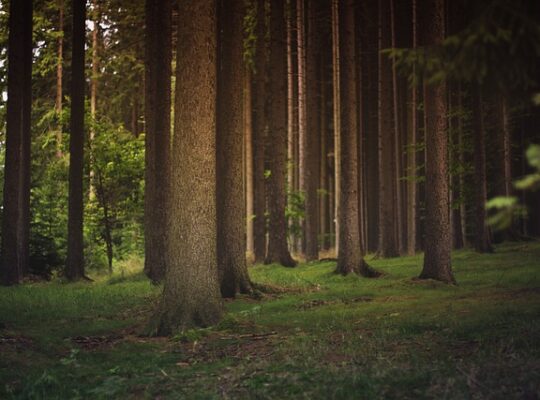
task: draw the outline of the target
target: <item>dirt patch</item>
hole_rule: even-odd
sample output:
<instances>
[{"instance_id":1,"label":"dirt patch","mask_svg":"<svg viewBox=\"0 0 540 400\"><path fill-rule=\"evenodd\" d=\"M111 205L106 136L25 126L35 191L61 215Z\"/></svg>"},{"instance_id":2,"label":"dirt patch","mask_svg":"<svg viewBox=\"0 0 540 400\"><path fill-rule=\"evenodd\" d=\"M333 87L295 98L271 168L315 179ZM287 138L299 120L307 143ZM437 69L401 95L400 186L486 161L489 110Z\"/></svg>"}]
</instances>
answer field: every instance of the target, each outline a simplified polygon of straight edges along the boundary
<instances>
[{"instance_id":1,"label":"dirt patch","mask_svg":"<svg viewBox=\"0 0 540 400\"><path fill-rule=\"evenodd\" d=\"M331 300L317 299L309 300L302 303L295 307L298 310L307 310L318 307L327 305L338 304L345 304L345 305L358 303L369 302L373 301L373 298L365 296L361 296L356 298Z\"/></svg>"},{"instance_id":2,"label":"dirt patch","mask_svg":"<svg viewBox=\"0 0 540 400\"><path fill-rule=\"evenodd\" d=\"M7 348L18 350L24 350L29 348L33 345L33 341L29 338L21 335L11 334L0 335L0 349Z\"/></svg>"},{"instance_id":3,"label":"dirt patch","mask_svg":"<svg viewBox=\"0 0 540 400\"><path fill-rule=\"evenodd\" d=\"M106 335L104 336L78 336L70 338L71 342L86 350L94 350L112 346L125 338L121 335Z\"/></svg>"}]
</instances>

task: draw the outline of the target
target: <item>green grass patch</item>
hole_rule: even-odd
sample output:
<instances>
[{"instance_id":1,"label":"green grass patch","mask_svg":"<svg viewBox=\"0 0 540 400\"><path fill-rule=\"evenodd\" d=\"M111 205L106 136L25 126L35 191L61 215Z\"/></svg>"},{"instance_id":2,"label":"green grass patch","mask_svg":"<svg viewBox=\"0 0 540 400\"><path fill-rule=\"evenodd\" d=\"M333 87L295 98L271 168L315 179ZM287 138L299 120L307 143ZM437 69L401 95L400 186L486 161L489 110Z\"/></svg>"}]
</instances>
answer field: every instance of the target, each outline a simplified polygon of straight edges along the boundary
<instances>
[{"instance_id":1,"label":"green grass patch","mask_svg":"<svg viewBox=\"0 0 540 400\"><path fill-rule=\"evenodd\" d=\"M0 398L27 399L138 399L301 398L318 399L381 398L440 399L486 398L507 399L534 398L540 394L539 350L540 326L540 242L499 245L495 254L480 255L468 250L456 252L453 258L458 286L448 286L432 281L421 282L411 279L420 273L422 256L385 260L368 258L370 265L386 273L384 277L373 280L352 276L344 277L334 274L335 262L312 263L292 269L275 266L255 266L249 270L254 282L284 289L259 300L242 298L224 303L228 313L219 325L211 329L186 331L171 338L146 338L138 335L154 312L161 288L150 284L138 270L133 268L110 278L101 278L96 282L71 285L58 282L32 284L0 290Z\"/></svg>"}]
</instances>

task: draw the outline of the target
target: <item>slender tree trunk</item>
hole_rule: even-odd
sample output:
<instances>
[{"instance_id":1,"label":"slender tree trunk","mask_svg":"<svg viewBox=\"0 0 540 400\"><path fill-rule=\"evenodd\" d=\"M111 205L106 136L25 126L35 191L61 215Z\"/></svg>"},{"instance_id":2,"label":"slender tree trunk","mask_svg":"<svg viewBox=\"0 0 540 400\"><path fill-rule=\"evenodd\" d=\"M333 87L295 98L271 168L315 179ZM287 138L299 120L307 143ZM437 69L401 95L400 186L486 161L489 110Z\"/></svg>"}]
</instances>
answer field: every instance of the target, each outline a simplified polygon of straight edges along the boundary
<instances>
[{"instance_id":1,"label":"slender tree trunk","mask_svg":"<svg viewBox=\"0 0 540 400\"><path fill-rule=\"evenodd\" d=\"M243 21L244 11L243 0L220 0L218 7L218 29L220 41L219 46L217 93L217 165L218 171L217 190L217 255L222 297L232 298L238 293L251 293L251 284L248 275L245 254L246 245L244 216L245 210L243 187L243 151L242 100L244 78L243 73Z\"/></svg>"},{"instance_id":2,"label":"slender tree trunk","mask_svg":"<svg viewBox=\"0 0 540 400\"><path fill-rule=\"evenodd\" d=\"M94 183L95 175L94 166L95 158L93 152L93 144L95 136L95 130L94 125L96 122L97 98L99 75L99 40L100 18L99 4L97 0L92 0L92 17L94 25L92 32L92 75L90 81L90 113L92 122L89 131L89 141L88 146L90 150L89 175L89 200L93 200L95 196Z\"/></svg>"},{"instance_id":3,"label":"slender tree trunk","mask_svg":"<svg viewBox=\"0 0 540 400\"><path fill-rule=\"evenodd\" d=\"M322 190L319 203L319 231L322 239L321 246L323 250L327 250L329 246L328 214L329 194L329 185L327 161L328 152L327 133L327 127L326 98L327 90L324 72L324 63L321 63L320 70L321 87L320 100L320 159L319 164L320 170L319 174L320 178L320 187Z\"/></svg>"},{"instance_id":4,"label":"slender tree trunk","mask_svg":"<svg viewBox=\"0 0 540 400\"><path fill-rule=\"evenodd\" d=\"M296 28L293 29L293 7L295 7L294 0L287 0L287 14L286 19L287 41L287 190L290 192L294 191L295 167L295 121L297 125L297 116L295 112L295 105L296 101L295 92L295 80L293 56L293 41L295 45L297 43L293 38ZM289 247L292 252L296 238L295 234L291 231L294 223L293 218L289 217L288 221L289 233ZM292 208L292 196L287 196L288 208Z\"/></svg>"},{"instance_id":5,"label":"slender tree trunk","mask_svg":"<svg viewBox=\"0 0 540 400\"><path fill-rule=\"evenodd\" d=\"M309 172L308 167L308 149L307 126L306 83L306 60L305 13L304 0L296 0L296 22L297 44L297 72L298 122L298 156L299 166L298 170L299 182L299 191L304 195L304 203L302 204L304 209L304 217L300 219L301 233L301 243L300 250L305 256L306 244L306 192L306 186Z\"/></svg>"},{"instance_id":6,"label":"slender tree trunk","mask_svg":"<svg viewBox=\"0 0 540 400\"><path fill-rule=\"evenodd\" d=\"M461 201L462 193L459 183L459 174L451 173L450 176L451 219L452 231L452 245L454 249L459 249L463 248L464 244L462 235L463 231L461 224L461 209L454 206ZM459 134L459 116L458 99L459 93L456 87L452 87L448 94L450 114L449 120L450 126L449 133L450 131L451 145L450 151L451 157L450 164L453 170L459 170L459 159L460 155Z\"/></svg>"},{"instance_id":7,"label":"slender tree trunk","mask_svg":"<svg viewBox=\"0 0 540 400\"><path fill-rule=\"evenodd\" d=\"M68 231L68 245L66 269L66 277L72 281L78 280L84 277L83 212L83 179L84 147L85 75L85 35L86 13L86 2L82 0L72 0L73 25L72 67L71 90L70 148L69 185Z\"/></svg>"},{"instance_id":8,"label":"slender tree trunk","mask_svg":"<svg viewBox=\"0 0 540 400\"><path fill-rule=\"evenodd\" d=\"M407 206L407 255L414 255L416 251L416 239L417 231L416 227L417 211L417 156L416 149L417 145L418 119L418 90L415 84L411 89L411 103L410 107L411 117L411 126L407 156L408 173L407 186L407 193L408 197ZM417 0L412 0L412 14L413 48L417 49ZM414 67L414 73L416 73L416 67Z\"/></svg>"},{"instance_id":9,"label":"slender tree trunk","mask_svg":"<svg viewBox=\"0 0 540 400\"><path fill-rule=\"evenodd\" d=\"M171 106L172 44L172 5L170 0L146 0L146 34L145 75L145 120L146 124L145 147L145 259L144 272L154 282L161 282L165 276L167 261L165 252L167 212L166 203L168 196L170 169Z\"/></svg>"},{"instance_id":10,"label":"slender tree trunk","mask_svg":"<svg viewBox=\"0 0 540 400\"><path fill-rule=\"evenodd\" d=\"M396 211L395 193L396 185L394 181L394 166L395 162L394 153L395 132L394 127L392 78L392 65L387 56L379 53L379 175L379 255L384 258L399 256L395 225ZM379 0L379 50L391 48L391 20L389 0Z\"/></svg>"},{"instance_id":11,"label":"slender tree trunk","mask_svg":"<svg viewBox=\"0 0 540 400\"><path fill-rule=\"evenodd\" d=\"M56 138L56 154L59 159L63 156L62 146L63 140L62 108L63 104L63 73L64 31L64 0L58 0L59 24L58 29L59 35L57 41L57 56L56 79L56 93L55 108L58 120L58 124Z\"/></svg>"},{"instance_id":12,"label":"slender tree trunk","mask_svg":"<svg viewBox=\"0 0 540 400\"><path fill-rule=\"evenodd\" d=\"M252 119L253 115L252 106L252 71L250 66L245 66L244 81L244 138L245 142L244 146L245 150L245 181L246 203L246 246L247 256L250 262L254 261L254 222L253 218L254 210L253 159L253 123Z\"/></svg>"},{"instance_id":13,"label":"slender tree trunk","mask_svg":"<svg viewBox=\"0 0 540 400\"><path fill-rule=\"evenodd\" d=\"M333 74L333 116L334 138L334 214L335 250L337 255L339 252L340 234L339 223L339 208L341 203L340 198L340 178L341 172L340 151L341 147L340 142L340 78L340 60L339 43L340 39L339 20L339 0L332 0L332 50L333 54L332 58Z\"/></svg>"},{"instance_id":14,"label":"slender tree trunk","mask_svg":"<svg viewBox=\"0 0 540 400\"><path fill-rule=\"evenodd\" d=\"M444 83L430 85L424 85L424 104L426 119L426 186L430 189L426 191L426 231L424 264L420 279L433 279L448 283L455 283L451 265L451 233L449 213L448 158L446 87ZM424 43L429 46L440 44L444 39L444 0L424 0L420 9L425 13L424 21L426 22Z\"/></svg>"},{"instance_id":15,"label":"slender tree trunk","mask_svg":"<svg viewBox=\"0 0 540 400\"><path fill-rule=\"evenodd\" d=\"M319 107L320 87L318 72L318 67L320 48L320 29L317 2L312 1L308 3L308 35L307 40L304 44L306 49L305 83L306 97L306 118L304 174L305 214L305 253L306 261L313 261L318 259L318 207L319 159L320 111Z\"/></svg>"},{"instance_id":16,"label":"slender tree trunk","mask_svg":"<svg viewBox=\"0 0 540 400\"><path fill-rule=\"evenodd\" d=\"M341 134L341 175L339 183L341 187L341 203L339 209L340 245L338 253L337 272L344 275L354 272L369 277L375 277L380 274L370 268L363 258L363 250L361 244L358 213L358 145L357 141L358 137L356 71L356 58L355 5L354 0L342 0L338 5L339 27L340 74Z\"/></svg>"},{"instance_id":17,"label":"slender tree trunk","mask_svg":"<svg viewBox=\"0 0 540 400\"><path fill-rule=\"evenodd\" d=\"M286 51L285 46L286 40L285 13L284 2L277 0L271 0L270 33L271 31L270 51L269 92L270 96L269 117L269 144L267 148L268 154L270 175L268 179L269 236L268 248L265 263L279 263L285 266L294 267L297 263L292 259L287 246L287 224L285 215L286 195L285 191L287 143L287 122L286 89L287 85L286 68Z\"/></svg>"},{"instance_id":18,"label":"slender tree trunk","mask_svg":"<svg viewBox=\"0 0 540 400\"><path fill-rule=\"evenodd\" d=\"M267 58L266 23L265 0L257 0L257 25L256 32L257 36L256 43L254 86L254 115L253 124L254 128L253 132L254 150L254 166L253 170L254 178L254 254L256 263L263 262L266 254L266 216L265 159L266 132L267 126L267 93L266 89L267 83L267 72L268 56Z\"/></svg>"},{"instance_id":19,"label":"slender tree trunk","mask_svg":"<svg viewBox=\"0 0 540 400\"><path fill-rule=\"evenodd\" d=\"M466 215L467 211L464 193L465 193L465 162L466 164L465 155L464 133L463 120L463 112L462 97L463 97L461 85L459 84L457 96L457 106L459 115L457 120L458 138L458 159L460 168L459 169L459 185L460 203L459 207L461 234L464 247L468 245L467 240L467 222Z\"/></svg>"},{"instance_id":20,"label":"slender tree trunk","mask_svg":"<svg viewBox=\"0 0 540 400\"><path fill-rule=\"evenodd\" d=\"M179 3L178 37L175 104L175 121L171 169L171 183L168 204L169 211L167 228L165 284L161 304L160 320L157 329L157 334L166 335L195 326L208 326L216 323L220 320L222 312L218 274L216 204L216 101L217 65L216 61L217 45L216 3L212 0L186 0Z\"/></svg>"},{"instance_id":21,"label":"slender tree trunk","mask_svg":"<svg viewBox=\"0 0 540 400\"><path fill-rule=\"evenodd\" d=\"M485 131L483 111L483 100L480 86L473 89L473 112L474 134L474 171L475 193L475 212L476 216L475 247L476 251L484 253L493 251L489 230L486 223L487 214L485 206L487 199L486 164L485 145Z\"/></svg>"}]
</instances>

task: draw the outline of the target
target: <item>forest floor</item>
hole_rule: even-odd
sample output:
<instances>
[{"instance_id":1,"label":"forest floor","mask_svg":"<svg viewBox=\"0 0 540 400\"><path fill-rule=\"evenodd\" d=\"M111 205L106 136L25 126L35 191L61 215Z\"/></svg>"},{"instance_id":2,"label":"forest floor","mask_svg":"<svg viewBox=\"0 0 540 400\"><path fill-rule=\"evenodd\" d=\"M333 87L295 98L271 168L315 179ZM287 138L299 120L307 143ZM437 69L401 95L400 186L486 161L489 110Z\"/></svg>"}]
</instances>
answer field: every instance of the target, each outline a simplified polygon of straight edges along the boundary
<instances>
[{"instance_id":1,"label":"forest floor","mask_svg":"<svg viewBox=\"0 0 540 400\"><path fill-rule=\"evenodd\" d=\"M540 393L540 242L524 242L499 246L495 254L482 255L466 250L454 253L454 269L459 286L448 286L432 281L414 281L421 269L422 256L370 261L371 265L387 273L382 279L370 280L354 276L344 277L333 274L334 262L320 262L289 269L276 266L257 266L250 269L253 281L287 289L282 293L266 296L261 300L243 298L226 302L227 313L222 323L214 328L188 331L173 338L146 338L139 335L153 311L161 289L152 285L140 274L114 277L97 282L68 285L57 282L29 284L14 288L0 288L0 398L49 399L111 398L128 399L288 398L325 399L423 399L537 399Z\"/></svg>"}]
</instances>

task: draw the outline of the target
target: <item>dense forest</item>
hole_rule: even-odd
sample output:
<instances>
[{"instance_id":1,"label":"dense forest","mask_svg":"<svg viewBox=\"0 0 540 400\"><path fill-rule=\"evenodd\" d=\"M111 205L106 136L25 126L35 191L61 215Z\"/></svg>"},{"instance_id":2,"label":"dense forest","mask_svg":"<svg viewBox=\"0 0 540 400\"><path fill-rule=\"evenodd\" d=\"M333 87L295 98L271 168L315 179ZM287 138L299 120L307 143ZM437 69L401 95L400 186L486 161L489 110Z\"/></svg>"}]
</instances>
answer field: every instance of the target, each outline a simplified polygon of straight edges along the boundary
<instances>
[{"instance_id":1,"label":"dense forest","mask_svg":"<svg viewBox=\"0 0 540 400\"><path fill-rule=\"evenodd\" d=\"M404 273L388 266L416 265L407 270L408 281L429 283L443 293L462 284L453 264L466 265L460 256L534 258L540 233L540 59L540 2L533 0L362 0L0 0L0 154L1 226L0 281L8 295L19 288L92 287L136 274L152 293L152 310L144 315L144 336L173 336L221 325L232 318L229 305L244 301L266 301L294 291L291 277L309 277L313 268L327 268L333 286L341 279L349 285L379 285ZM538 284L534 268L529 271L534 303L538 311ZM273 281L261 268L283 271Z\"/></svg>"}]
</instances>

